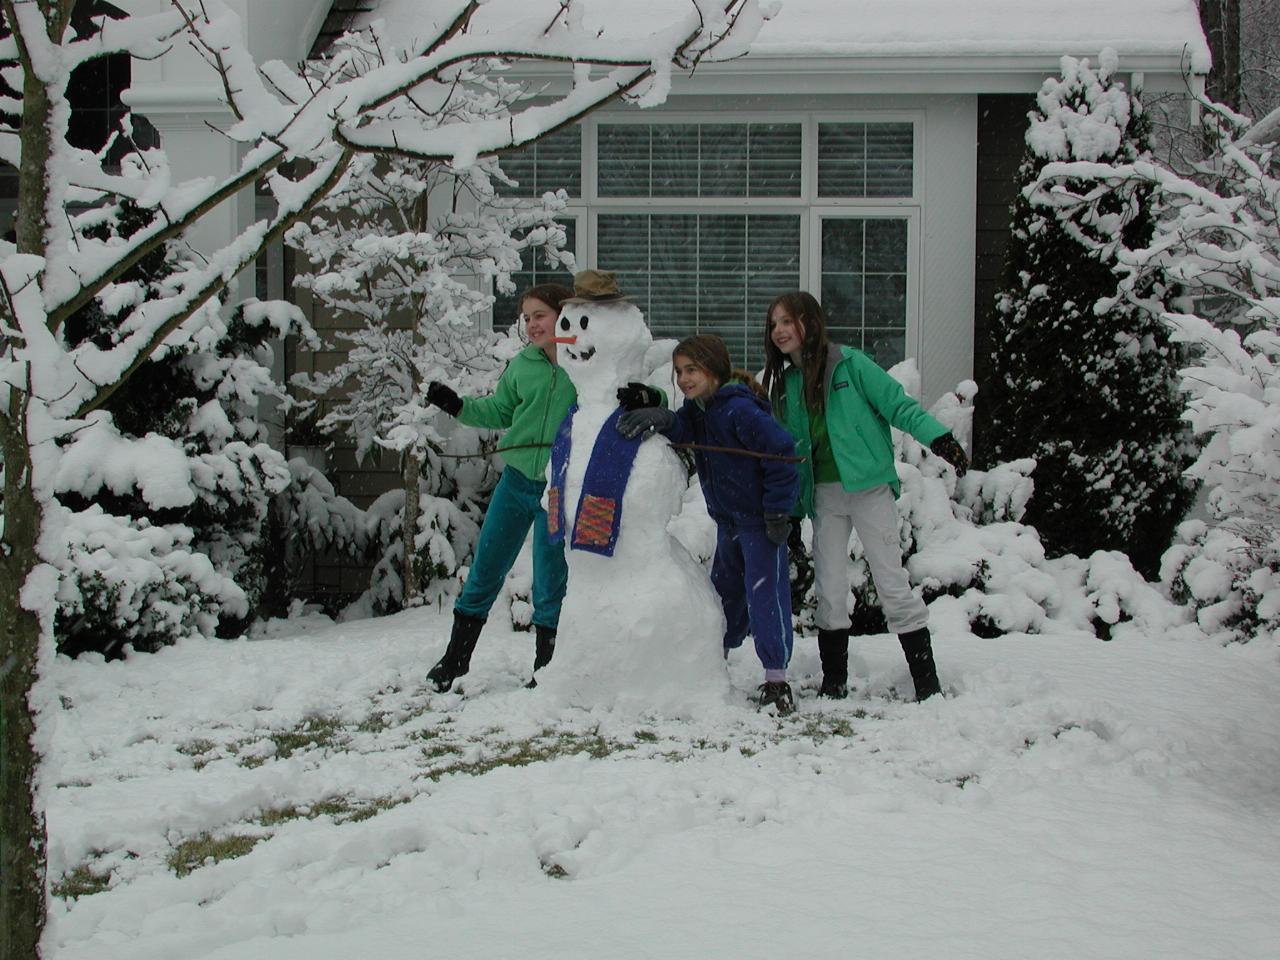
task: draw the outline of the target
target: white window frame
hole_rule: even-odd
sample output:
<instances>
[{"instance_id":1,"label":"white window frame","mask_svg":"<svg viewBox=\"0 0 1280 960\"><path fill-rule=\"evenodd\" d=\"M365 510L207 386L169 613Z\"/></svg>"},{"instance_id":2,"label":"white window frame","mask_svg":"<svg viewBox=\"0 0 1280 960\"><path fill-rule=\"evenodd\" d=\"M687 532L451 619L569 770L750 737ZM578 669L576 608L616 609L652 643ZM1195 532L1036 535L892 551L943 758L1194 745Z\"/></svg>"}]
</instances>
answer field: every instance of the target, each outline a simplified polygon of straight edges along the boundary
<instances>
[{"instance_id":1,"label":"white window frame","mask_svg":"<svg viewBox=\"0 0 1280 960\"><path fill-rule=\"evenodd\" d=\"M811 205L842 207L855 206L878 207L907 207L921 205L922 154L925 119L924 110L888 110L884 111L861 111L844 113L821 112L808 115L811 127L806 136L806 182L812 187L805 195ZM885 197L819 197L817 193L818 177L818 126L823 123L865 123L911 123L913 130L912 190L910 197L895 198Z\"/></svg>"},{"instance_id":2,"label":"white window frame","mask_svg":"<svg viewBox=\"0 0 1280 960\"><path fill-rule=\"evenodd\" d=\"M882 205L825 205L812 207L808 234L810 258L801 260L809 266L806 289L820 296L822 281L821 231L824 220L838 220L894 219L907 221L907 265L904 357L919 357L920 339L920 228L922 213L920 206Z\"/></svg>"},{"instance_id":3,"label":"white window frame","mask_svg":"<svg viewBox=\"0 0 1280 960\"><path fill-rule=\"evenodd\" d=\"M924 151L926 115L925 109L867 109L846 111L677 111L637 115L633 112L601 112L582 120L582 196L570 198L563 217L578 220L574 254L578 267L609 267L598 263L599 217L605 215L643 213L655 215L727 213L737 215L797 215L800 219L800 268L797 285L821 295L821 225L826 218L894 218L907 220L907 284L905 355L918 357L922 338L920 326L922 234L924 195ZM601 197L598 190L598 132L600 124L798 124L801 129L800 195L792 197ZM910 197L818 197L818 128L821 123L911 123L913 132L912 192Z\"/></svg>"}]
</instances>

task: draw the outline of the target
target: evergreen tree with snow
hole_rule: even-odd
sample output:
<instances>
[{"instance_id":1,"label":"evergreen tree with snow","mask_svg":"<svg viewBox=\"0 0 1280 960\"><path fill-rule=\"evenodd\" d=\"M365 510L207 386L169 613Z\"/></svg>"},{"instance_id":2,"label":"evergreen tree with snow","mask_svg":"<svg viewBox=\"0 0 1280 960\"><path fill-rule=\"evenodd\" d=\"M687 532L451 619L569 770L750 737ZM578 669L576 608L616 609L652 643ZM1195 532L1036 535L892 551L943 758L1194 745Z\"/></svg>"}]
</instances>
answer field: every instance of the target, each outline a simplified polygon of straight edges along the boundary
<instances>
[{"instance_id":1,"label":"evergreen tree with snow","mask_svg":"<svg viewBox=\"0 0 1280 960\"><path fill-rule=\"evenodd\" d=\"M1224 643L1280 634L1280 149L1280 109L1254 122L1222 105L1201 99L1202 120L1208 152L1188 176L1148 162L1103 167L1069 162L1052 168L1035 190L1087 226L1097 246L1115 250L1123 276L1119 296L1161 318L1189 353L1180 380L1187 401L1184 416L1203 444L1186 475L1205 486L1207 519L1189 519L1178 527L1177 540L1161 560L1161 580L1172 597L1189 605L1201 630ZM1147 243L1128 243L1109 206L1135 191L1156 191L1164 213ZM1154 276L1174 276L1186 294L1174 312L1144 296Z\"/></svg>"},{"instance_id":2,"label":"evergreen tree with snow","mask_svg":"<svg viewBox=\"0 0 1280 960\"><path fill-rule=\"evenodd\" d=\"M240 305L225 322L215 299L202 311L200 336L176 335L107 400L97 426L102 435L72 433L64 447L71 458L90 469L62 471L57 486L58 503L74 513L94 512L94 528L83 537L70 537L62 563L65 574L56 615L58 649L71 654L92 651L117 657L126 645L151 651L188 633L236 635L257 609L266 588L267 521L271 498L290 482L282 455L267 445L265 428L257 417L261 399L281 393L270 374L270 340L288 331L309 333L298 311L281 304L270 310L256 303ZM111 298L95 300L68 318L64 331L69 344L109 349L119 336L119 312L164 296L176 277L194 265L182 244L173 241L151 251L122 276ZM103 205L85 235L101 242L123 241L147 224L153 215L128 199ZM147 444L154 457L126 452L134 442Z\"/></svg>"},{"instance_id":3,"label":"evergreen tree with snow","mask_svg":"<svg viewBox=\"0 0 1280 960\"><path fill-rule=\"evenodd\" d=\"M1012 238L992 322L992 376L984 394L990 417L980 458L988 464L1034 457L1034 493L1024 515L1052 553L1088 555L1100 549L1125 551L1145 574L1151 577L1194 493L1183 474L1193 451L1175 375L1184 357L1164 326L1151 312L1116 298L1115 244L1091 243L1097 231L1055 210L1052 195L1033 190L1048 165L1061 161L1086 161L1103 166L1148 158L1148 124L1139 99L1117 82L1115 53L1105 50L1098 68L1064 56L1061 77L1047 80L1037 96L1018 177L1023 188L1013 208ZM1139 247L1151 236L1154 225L1152 190L1142 189L1111 196L1110 218L1122 224L1123 244ZM1167 278L1155 272L1147 277L1146 301L1161 300L1169 294Z\"/></svg>"}]
</instances>

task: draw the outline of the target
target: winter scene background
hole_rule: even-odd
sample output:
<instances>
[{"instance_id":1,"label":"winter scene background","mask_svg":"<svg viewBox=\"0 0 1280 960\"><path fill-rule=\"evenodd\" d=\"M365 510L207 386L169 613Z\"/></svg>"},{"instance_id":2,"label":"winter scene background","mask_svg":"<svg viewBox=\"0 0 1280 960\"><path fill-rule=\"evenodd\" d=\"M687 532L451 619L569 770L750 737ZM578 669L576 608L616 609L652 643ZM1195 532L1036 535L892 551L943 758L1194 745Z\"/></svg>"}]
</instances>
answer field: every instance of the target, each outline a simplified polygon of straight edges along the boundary
<instances>
[{"instance_id":1,"label":"winter scene background","mask_svg":"<svg viewBox=\"0 0 1280 960\"><path fill-rule=\"evenodd\" d=\"M563 222L566 193L552 186L537 199L513 199L503 158L619 97L639 108L669 96L674 75L751 50L780 7L754 0L661 2L643 14L574 2L386 3L366 30L341 36L323 60L254 63L231 4L177 0L109 17L70 2L2 0L0 158L18 172L13 230L0 241L0 691L4 958L866 956L1275 958L1280 932L1280 51L1275 30L1243 51L1246 67L1210 92L1150 100L1130 87L1123 49L1062 58L1028 114L1006 267L993 305L991 379L956 385L929 406L974 457L965 476L896 432L901 544L913 585L927 602L944 696L913 703L911 676L885 624L856 537L850 544L851 694L845 701L817 698L819 679L807 520L792 539L796 650L789 670L799 709L790 717L756 709L760 666L748 644L719 673L719 637L691 637L690 618L645 590L670 544L698 575L710 567L716 533L696 482L654 453L631 482L661 491L662 509L625 515L619 539L630 545L611 568L580 565L572 624L642 624L665 650L712 643L714 677L682 672L667 653L642 664L623 636L574 637L583 674L526 687L532 671L531 557L526 545L492 612L470 669L446 694L424 680L448 639L456 599L501 465L501 435L460 426L426 401L426 384L445 381L464 396L490 391L521 336L486 328L494 291L510 297L514 275L535 255L555 269L576 268ZM76 70L113 54L152 59L192 43L217 79L244 154L230 181L189 180L125 113L104 144L69 141ZM287 300L232 300L233 278L283 240L298 260L297 286L342 319L344 362L282 383L272 345L288 337L319 346L307 314ZM286 457L272 437L273 416L299 441L352 443L358 456L393 455L400 483L364 507L341 495L316 458ZM260 182L273 212L216 251L196 251L183 237L225 199ZM316 556L341 556L370 568L367 590L338 604L300 588L298 571ZM625 379L669 385L671 340L647 341ZM528 60L565 66L563 85L536 87L509 69ZM916 397L922 376L911 356L890 371ZM816 17L849 15L834 0L806 0Z\"/></svg>"}]
</instances>

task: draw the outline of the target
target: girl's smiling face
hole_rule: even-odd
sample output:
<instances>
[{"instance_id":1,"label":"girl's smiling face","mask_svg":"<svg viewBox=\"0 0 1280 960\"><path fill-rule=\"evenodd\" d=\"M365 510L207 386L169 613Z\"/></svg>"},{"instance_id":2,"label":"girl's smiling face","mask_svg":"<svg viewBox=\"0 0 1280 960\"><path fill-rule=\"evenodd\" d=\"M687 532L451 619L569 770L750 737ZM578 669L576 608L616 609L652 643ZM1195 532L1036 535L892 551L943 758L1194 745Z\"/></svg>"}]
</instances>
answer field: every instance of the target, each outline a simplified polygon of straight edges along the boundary
<instances>
[{"instance_id":1,"label":"girl's smiling face","mask_svg":"<svg viewBox=\"0 0 1280 960\"><path fill-rule=\"evenodd\" d=\"M803 325L787 311L785 307L779 305L774 308L769 317L770 337L775 347L794 361L800 355L803 344L804 332Z\"/></svg>"},{"instance_id":2,"label":"girl's smiling face","mask_svg":"<svg viewBox=\"0 0 1280 960\"><path fill-rule=\"evenodd\" d=\"M673 368L677 385L687 399L707 399L720 388L719 382L705 369L686 356L678 353L673 359Z\"/></svg>"},{"instance_id":3,"label":"girl's smiling face","mask_svg":"<svg viewBox=\"0 0 1280 960\"><path fill-rule=\"evenodd\" d=\"M525 324L525 331L530 343L545 349L555 332L555 323L559 313L541 300L534 297L526 297L522 303L522 314Z\"/></svg>"}]
</instances>

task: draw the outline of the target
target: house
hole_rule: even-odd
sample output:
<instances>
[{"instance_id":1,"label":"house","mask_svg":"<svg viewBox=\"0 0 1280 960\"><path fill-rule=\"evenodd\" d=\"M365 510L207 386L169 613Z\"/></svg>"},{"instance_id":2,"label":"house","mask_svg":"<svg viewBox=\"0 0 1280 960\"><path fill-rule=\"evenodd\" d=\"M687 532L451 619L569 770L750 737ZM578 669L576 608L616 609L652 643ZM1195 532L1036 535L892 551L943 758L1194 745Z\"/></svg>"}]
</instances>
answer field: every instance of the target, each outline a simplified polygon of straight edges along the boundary
<instances>
[{"instance_id":1,"label":"house","mask_svg":"<svg viewBox=\"0 0 1280 960\"><path fill-rule=\"evenodd\" d=\"M701 331L721 333L741 363L759 365L765 307L777 292L801 287L821 295L837 339L863 348L885 366L912 356L921 370L923 399L928 403L966 378L983 379L984 317L1000 268L1027 111L1035 92L1065 54L1093 59L1113 47L1130 84L1152 93L1198 88L1211 63L1194 0L1081 0L1069 5L1041 0L785 0L745 58L699 65L693 76L676 76L667 102L650 110L614 105L502 162L530 193L564 186L572 197L566 221L579 265L614 269L646 314L656 337ZM237 159L235 145L209 137L206 124L222 125L219 92L198 62L167 57L134 65L127 101L151 121L178 168L193 174L230 173ZM384 17L400 35L412 35L421 7L412 0L241 0L247 41L259 59L295 61L326 45L338 31ZM339 450L330 464L340 490L360 502L394 483L394 463L369 469ZM686 0L591 0L586 18L608 9L612 31L642 31L657 9ZM279 255L241 283L241 293L287 296L288 258ZM255 198L247 197L201 229L225 233L253 218ZM522 287L551 277L546 265L530 261L516 283ZM288 371L333 359L288 351L282 360ZM493 322L500 327L515 318L509 297L495 306ZM127 11L156 5L160 0L113 0ZM525 6L543 4L554 14L558 0L522 0ZM481 8L477 22L500 11L496 2Z\"/></svg>"}]
</instances>

